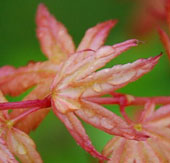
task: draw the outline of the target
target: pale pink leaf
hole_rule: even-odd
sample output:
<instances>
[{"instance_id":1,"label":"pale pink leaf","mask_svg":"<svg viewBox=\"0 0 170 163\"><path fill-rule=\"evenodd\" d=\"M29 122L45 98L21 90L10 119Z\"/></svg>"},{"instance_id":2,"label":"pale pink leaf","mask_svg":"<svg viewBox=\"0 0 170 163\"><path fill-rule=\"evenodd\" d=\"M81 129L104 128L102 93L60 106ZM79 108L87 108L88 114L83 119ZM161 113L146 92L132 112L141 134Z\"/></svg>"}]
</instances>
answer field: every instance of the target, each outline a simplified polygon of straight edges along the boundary
<instances>
[{"instance_id":1,"label":"pale pink leaf","mask_svg":"<svg viewBox=\"0 0 170 163\"><path fill-rule=\"evenodd\" d=\"M147 129L145 125L144 129L150 136L154 141L163 145L164 147L165 148L169 150L170 150L170 128L167 127L147 126Z\"/></svg>"},{"instance_id":2,"label":"pale pink leaf","mask_svg":"<svg viewBox=\"0 0 170 163\"><path fill-rule=\"evenodd\" d=\"M119 163L122 155L123 155L123 151L125 143L126 143L126 139L121 138L117 140L115 141L117 142L111 142L109 143L113 143L113 147L109 149L111 151L109 152L108 150L109 153L112 152L112 155L109 161L107 162L110 163L114 163L112 162L117 163ZM104 151L106 149L105 147ZM105 151L102 152L105 153Z\"/></svg>"},{"instance_id":3,"label":"pale pink leaf","mask_svg":"<svg viewBox=\"0 0 170 163\"><path fill-rule=\"evenodd\" d=\"M162 162L168 162L169 159L170 161L170 157L169 154L168 156L166 151L170 151L170 129L163 127L147 127L147 130L145 127L145 129L148 133L150 137L151 138L146 141L147 145L151 147L146 153L150 153L151 152L156 156L152 157L150 155L150 159L156 158L154 159L160 160L156 162L159 162L157 163ZM143 153L143 158L145 158L145 153ZM153 149L153 153L152 151Z\"/></svg>"},{"instance_id":4,"label":"pale pink leaf","mask_svg":"<svg viewBox=\"0 0 170 163\"><path fill-rule=\"evenodd\" d=\"M124 137L128 139L135 139L139 140L145 137L146 136L141 134L143 133L138 133L132 128L124 121L118 116L110 111L99 105L88 101L82 100L81 103L81 109L80 109L74 112L82 119L82 120L90 124L95 127L104 131L110 134Z\"/></svg>"},{"instance_id":5,"label":"pale pink leaf","mask_svg":"<svg viewBox=\"0 0 170 163\"><path fill-rule=\"evenodd\" d=\"M115 163L125 162L128 163L136 162L137 163L146 163L144 162L153 163L162 163L166 162L168 163L170 159L169 150L170 152L170 128L169 119L170 105L164 106L159 109L155 111L154 110L155 108L153 103L152 102L148 102L145 107L144 111L141 114L141 119L137 123L136 125L141 125L141 131L150 137L147 140L143 141L128 140L124 138L118 137L114 137L105 147L103 151L103 153L106 157L111 156L110 163L114 162ZM135 124L134 123L134 127L135 129ZM125 143L121 143L121 141L123 142Z\"/></svg>"},{"instance_id":6,"label":"pale pink leaf","mask_svg":"<svg viewBox=\"0 0 170 163\"><path fill-rule=\"evenodd\" d=\"M148 143L147 141L145 142L146 141L141 142L143 141L139 142L137 142L137 149L138 159L140 159L141 163L147 162L156 163L160 163L160 161L159 156L158 158L155 152L152 148ZM138 161L137 159L136 161Z\"/></svg>"},{"instance_id":7,"label":"pale pink leaf","mask_svg":"<svg viewBox=\"0 0 170 163\"><path fill-rule=\"evenodd\" d=\"M96 50L103 45L105 40L109 33L109 32L113 27L115 25L117 21L115 20L111 20L98 24L95 26L87 30L87 33L86 31L85 35L82 40L77 49L77 51L79 51L87 49L91 49Z\"/></svg>"},{"instance_id":8,"label":"pale pink leaf","mask_svg":"<svg viewBox=\"0 0 170 163\"><path fill-rule=\"evenodd\" d=\"M110 163L114 161L116 163L118 163L120 159L122 151L123 148L126 140L122 138L118 138L120 139L116 139L116 141L110 141L109 144L107 144L102 153L104 153L104 155L106 154L110 154L111 152L112 156L111 159L109 161ZM110 146L110 148L111 149L107 149L106 151L106 147L107 147ZM113 157L114 159L114 160L112 159ZM111 146L109 145L113 145Z\"/></svg>"},{"instance_id":9,"label":"pale pink leaf","mask_svg":"<svg viewBox=\"0 0 170 163\"><path fill-rule=\"evenodd\" d=\"M102 67L108 62L117 56L131 47L136 46L138 41L134 39L133 39L111 46L105 46L100 48L96 51L88 51L86 54L86 51L81 52L81 54L79 54L80 52L74 54L70 57L67 60L63 65L61 68L61 71L57 74L53 83L53 88L57 85L59 90L60 89L64 87L65 87L73 81L79 80L89 75L98 69Z\"/></svg>"},{"instance_id":10,"label":"pale pink leaf","mask_svg":"<svg viewBox=\"0 0 170 163\"><path fill-rule=\"evenodd\" d=\"M112 146L112 150L113 150L111 158L109 162L107 163L126 163L124 162L128 163L132 163L136 162L136 146L137 140L136 142L133 140L128 140L119 138L119 142L121 139L121 142L120 147L117 140L114 144L116 144ZM112 140L115 141L113 140L117 138L118 137L116 137ZM116 146L118 148L113 148Z\"/></svg>"},{"instance_id":11,"label":"pale pink leaf","mask_svg":"<svg viewBox=\"0 0 170 163\"><path fill-rule=\"evenodd\" d=\"M78 144L85 150L93 156L99 158L97 159L105 160L107 159L98 152L96 150L93 146L84 128L81 123L78 119L74 114L75 113L70 112L66 114L63 114L59 112L58 111L54 104L54 103L52 100L53 110L54 112L59 119L63 122L70 133Z\"/></svg>"},{"instance_id":12,"label":"pale pink leaf","mask_svg":"<svg viewBox=\"0 0 170 163\"><path fill-rule=\"evenodd\" d=\"M151 138L145 141L141 141L129 140L119 137L115 137L110 141L109 141L107 145L104 148L102 153L106 156L111 156L109 163L121 163L119 162L125 163L123 162L130 163L134 162L138 163L142 163L149 162L153 163L168 162L169 158L164 151L164 146L162 146L162 145Z\"/></svg>"},{"instance_id":13,"label":"pale pink leaf","mask_svg":"<svg viewBox=\"0 0 170 163\"><path fill-rule=\"evenodd\" d=\"M117 148L124 140L122 137L116 136L110 140L105 146L102 151L102 154L107 157L110 157L114 149L116 150Z\"/></svg>"},{"instance_id":14,"label":"pale pink leaf","mask_svg":"<svg viewBox=\"0 0 170 163\"><path fill-rule=\"evenodd\" d=\"M0 140L0 162L3 163L18 163L18 162L13 155L9 150L5 142L1 137Z\"/></svg>"},{"instance_id":15,"label":"pale pink leaf","mask_svg":"<svg viewBox=\"0 0 170 163\"><path fill-rule=\"evenodd\" d=\"M154 114L155 108L155 104L151 101L150 101L146 103L144 107L144 109L140 116L138 120L139 123L143 123Z\"/></svg>"},{"instance_id":16,"label":"pale pink leaf","mask_svg":"<svg viewBox=\"0 0 170 163\"><path fill-rule=\"evenodd\" d=\"M81 92L81 97L86 97L102 95L107 93L112 92L128 84L129 83L134 81L141 77L143 75L147 73L152 70L152 69L158 61L160 57L161 56L156 56L156 57L145 59L140 59L132 63L130 63L123 65L117 65L112 68L104 69L97 72L93 73L89 76L88 77L81 80L72 82L71 85L73 88L76 87L85 87L84 91ZM83 89L81 88L80 88L81 90ZM66 87L66 89L65 92L67 89Z\"/></svg>"},{"instance_id":17,"label":"pale pink leaf","mask_svg":"<svg viewBox=\"0 0 170 163\"><path fill-rule=\"evenodd\" d=\"M22 93L29 88L39 83L45 79L50 78L55 76L57 69L58 71L58 66L51 63L47 61L48 62L44 62L30 63L26 66L15 69L15 71L11 71L10 73L5 73L5 74L0 76L0 88L4 94L9 94L13 96L16 96Z\"/></svg>"},{"instance_id":18,"label":"pale pink leaf","mask_svg":"<svg viewBox=\"0 0 170 163\"><path fill-rule=\"evenodd\" d=\"M42 163L42 160L39 154L36 149L36 146L32 139L26 134L18 129L13 128L8 131L7 139L7 143L10 150L18 157L21 162L26 163Z\"/></svg>"},{"instance_id":19,"label":"pale pink leaf","mask_svg":"<svg viewBox=\"0 0 170 163\"><path fill-rule=\"evenodd\" d=\"M146 132L149 133L150 136L158 141L162 142L163 145L163 142L169 146L170 148L170 128L166 127L152 126L145 126L143 127Z\"/></svg>"},{"instance_id":20,"label":"pale pink leaf","mask_svg":"<svg viewBox=\"0 0 170 163\"><path fill-rule=\"evenodd\" d=\"M170 160L169 150L170 150L170 149L167 149L161 142L162 141L158 142L153 139L148 139L147 144L148 142L149 147L150 145L152 149L157 156L156 156L160 161L161 162L168 162L168 160Z\"/></svg>"},{"instance_id":21,"label":"pale pink leaf","mask_svg":"<svg viewBox=\"0 0 170 163\"><path fill-rule=\"evenodd\" d=\"M161 107L153 113L152 116L151 116L146 120L145 124L147 124L153 126L162 127L166 127L170 126L170 105L166 105Z\"/></svg>"},{"instance_id":22,"label":"pale pink leaf","mask_svg":"<svg viewBox=\"0 0 170 163\"><path fill-rule=\"evenodd\" d=\"M65 113L72 111L73 111L77 110L81 108L81 106L78 100L61 96L56 96L58 95L53 94L52 98L55 102L54 103L55 106L58 110L59 111L64 114Z\"/></svg>"},{"instance_id":23,"label":"pale pink leaf","mask_svg":"<svg viewBox=\"0 0 170 163\"><path fill-rule=\"evenodd\" d=\"M37 27L37 35L41 45L42 50L47 57L52 61L53 61L58 64L59 63L67 58L70 54L74 52L75 50L74 44L71 37L68 33L67 30L64 25L55 19L48 11L45 5L41 4L40 4L38 8L36 19Z\"/></svg>"}]
</instances>

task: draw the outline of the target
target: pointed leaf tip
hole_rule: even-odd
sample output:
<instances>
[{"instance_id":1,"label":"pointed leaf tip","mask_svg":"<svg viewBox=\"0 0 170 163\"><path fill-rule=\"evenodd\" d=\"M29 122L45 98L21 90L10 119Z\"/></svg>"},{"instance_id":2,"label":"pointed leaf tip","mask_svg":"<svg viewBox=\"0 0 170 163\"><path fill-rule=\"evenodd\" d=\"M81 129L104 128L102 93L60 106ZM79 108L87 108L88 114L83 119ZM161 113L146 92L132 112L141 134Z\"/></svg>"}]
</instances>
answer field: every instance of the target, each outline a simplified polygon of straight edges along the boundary
<instances>
[{"instance_id":1,"label":"pointed leaf tip","mask_svg":"<svg viewBox=\"0 0 170 163\"><path fill-rule=\"evenodd\" d=\"M113 45L112 47L118 51L119 53L117 54L119 54L127 50L131 47L137 46L138 45L140 41L136 39L132 39L130 40L124 41L124 42Z\"/></svg>"},{"instance_id":2,"label":"pointed leaf tip","mask_svg":"<svg viewBox=\"0 0 170 163\"><path fill-rule=\"evenodd\" d=\"M37 13L36 16L37 32L37 36L40 42L40 43L42 50L47 57L52 61L58 64L62 61L66 59L69 55L75 51L75 47L71 37L68 33L67 29L66 28L62 23L55 19L55 17L51 14L50 13L47 8L44 4L40 4L38 7Z\"/></svg>"},{"instance_id":3,"label":"pointed leaf tip","mask_svg":"<svg viewBox=\"0 0 170 163\"><path fill-rule=\"evenodd\" d=\"M104 44L105 40L107 37L110 31L114 26L117 22L117 20L110 20L100 23L93 27L88 29L85 34L81 42L78 47L77 51L83 50L86 49L90 49L88 48L95 50L96 50L102 46Z\"/></svg>"},{"instance_id":4,"label":"pointed leaf tip","mask_svg":"<svg viewBox=\"0 0 170 163\"><path fill-rule=\"evenodd\" d=\"M147 60L149 61L150 60L155 66L157 64L160 58L163 54L162 51L160 54L154 57L151 57Z\"/></svg>"}]
</instances>

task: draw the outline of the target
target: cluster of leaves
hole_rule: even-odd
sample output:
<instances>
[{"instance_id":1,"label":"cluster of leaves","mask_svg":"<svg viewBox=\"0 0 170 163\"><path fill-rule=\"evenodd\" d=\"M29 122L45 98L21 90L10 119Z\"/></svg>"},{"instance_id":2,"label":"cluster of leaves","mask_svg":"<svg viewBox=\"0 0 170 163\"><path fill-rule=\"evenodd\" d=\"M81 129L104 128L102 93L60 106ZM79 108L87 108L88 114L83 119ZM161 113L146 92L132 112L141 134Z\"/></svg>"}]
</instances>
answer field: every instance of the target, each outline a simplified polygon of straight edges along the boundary
<instances>
[{"instance_id":1,"label":"cluster of leaves","mask_svg":"<svg viewBox=\"0 0 170 163\"><path fill-rule=\"evenodd\" d=\"M63 122L72 136L81 147L102 162L107 159L110 162L168 162L170 159L168 153L170 146L170 105L165 105L170 102L170 97L144 98L138 98L133 96L114 93L116 90L136 80L153 69L161 55L144 59L140 59L134 62L123 65L118 65L105 69L97 71L117 56L130 48L138 45L138 40L133 39L110 46L103 46L104 42L111 28L116 24L117 20L110 20L99 24L89 29L85 34L77 49L76 49L71 37L68 33L64 25L58 21L51 15L43 4L39 4L36 20L37 26L37 36L40 42L41 48L48 60L44 62L30 63L26 67L15 68L11 66L5 66L0 69L0 88L2 92L0 96L1 101L0 106L1 110L0 115L0 159L3 162L17 162L14 155L21 161L25 163L34 162L42 162L33 142L26 133L28 134L38 126L50 110ZM116 135L105 147L102 153L99 153L92 144L79 118L91 125L111 135ZM144 109L138 116L136 123L129 119L125 112L125 107L132 104L133 105L143 104ZM12 96L17 96L34 86L34 89L20 102L9 103L5 101L4 95L8 94ZM118 104L124 119L118 116L101 105L102 104ZM160 104L164 105L159 109L155 111L155 104ZM106 98L102 96L108 94L112 95L112 97ZM10 113L4 110L6 109L15 109ZM111 156L110 161L107 157Z\"/></svg>"}]
</instances>

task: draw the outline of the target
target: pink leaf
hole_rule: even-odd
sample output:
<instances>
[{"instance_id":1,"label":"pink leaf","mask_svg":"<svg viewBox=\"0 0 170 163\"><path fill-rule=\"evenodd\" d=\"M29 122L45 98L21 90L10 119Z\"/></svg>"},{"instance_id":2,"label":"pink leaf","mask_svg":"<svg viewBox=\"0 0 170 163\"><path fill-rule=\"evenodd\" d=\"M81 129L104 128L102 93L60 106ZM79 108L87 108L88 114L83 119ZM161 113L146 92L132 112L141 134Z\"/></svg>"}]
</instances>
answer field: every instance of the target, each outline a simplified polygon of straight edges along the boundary
<instances>
[{"instance_id":1,"label":"pink leaf","mask_svg":"<svg viewBox=\"0 0 170 163\"><path fill-rule=\"evenodd\" d=\"M117 56L131 47L136 46L138 41L134 39L133 40L129 40L122 43L117 44L112 46L106 46L99 48L96 52L94 51L88 51L86 54L86 51L81 52L81 54L77 53L74 54L70 57L67 60L63 65L61 68L61 71L57 74L53 83L53 89L58 83L58 88L60 89L66 86L72 82L74 79L74 81L79 80L89 75L93 72L102 67L108 62Z\"/></svg>"},{"instance_id":2,"label":"pink leaf","mask_svg":"<svg viewBox=\"0 0 170 163\"><path fill-rule=\"evenodd\" d=\"M109 32L113 27L116 23L118 21L114 20L111 20L98 24L95 26L87 30L87 33L86 31L85 35L82 40L78 47L77 51L79 51L87 49L91 49L96 50L103 45L106 38L108 36Z\"/></svg>"},{"instance_id":3,"label":"pink leaf","mask_svg":"<svg viewBox=\"0 0 170 163\"><path fill-rule=\"evenodd\" d=\"M154 114L147 119L145 123L153 126L162 127L166 127L170 126L170 105L166 105L159 108L159 109L154 112Z\"/></svg>"},{"instance_id":4,"label":"pink leaf","mask_svg":"<svg viewBox=\"0 0 170 163\"><path fill-rule=\"evenodd\" d=\"M72 82L71 85L73 87L83 87L87 88L85 90L81 92L81 97L86 97L102 95L107 93L112 92L128 84L129 83L134 81L141 77L143 75L147 73L152 70L152 69L158 61L160 57L161 56L156 56L156 57L145 59L140 59L132 63L130 63L123 65L117 65L112 68L110 68L98 71L98 72L93 73L89 76L88 77L81 80Z\"/></svg>"},{"instance_id":5,"label":"pink leaf","mask_svg":"<svg viewBox=\"0 0 170 163\"><path fill-rule=\"evenodd\" d=\"M37 35L41 45L42 50L44 53L50 60L56 62L54 63L59 63L67 58L70 54L74 52L75 50L74 44L71 37L68 33L67 30L62 23L59 22L50 14L45 6L46 5L40 4L38 8L36 19L37 27Z\"/></svg>"},{"instance_id":6,"label":"pink leaf","mask_svg":"<svg viewBox=\"0 0 170 163\"><path fill-rule=\"evenodd\" d=\"M152 101L148 101L150 102L146 103L143 111L140 116L138 121L140 122L138 123L145 123L143 122L147 121L148 118L149 120L150 116L151 118L154 113L155 109L155 105Z\"/></svg>"},{"instance_id":7,"label":"pink leaf","mask_svg":"<svg viewBox=\"0 0 170 163\"><path fill-rule=\"evenodd\" d=\"M101 155L100 153L96 151L92 144L81 123L78 119L74 114L75 113L70 112L66 114L63 114L57 111L57 109L54 104L54 102L52 102L53 108L53 110L56 115L65 125L70 133L76 141L80 146L94 157L98 157L97 158L102 160L106 160L107 158Z\"/></svg>"},{"instance_id":8,"label":"pink leaf","mask_svg":"<svg viewBox=\"0 0 170 163\"><path fill-rule=\"evenodd\" d=\"M18 162L13 155L9 150L7 147L6 143L5 142L1 137L0 140L0 162L5 163L18 163Z\"/></svg>"},{"instance_id":9,"label":"pink leaf","mask_svg":"<svg viewBox=\"0 0 170 163\"><path fill-rule=\"evenodd\" d=\"M19 159L21 161L24 163L42 163L42 162L41 158L39 154L36 150L36 147L33 141L29 136L17 129L13 128L8 131L7 140L8 146L9 148Z\"/></svg>"},{"instance_id":10,"label":"pink leaf","mask_svg":"<svg viewBox=\"0 0 170 163\"><path fill-rule=\"evenodd\" d=\"M103 152L102 152L106 157L111 156L110 160L108 163L113 163L128 162L126 163L137 162L141 163L150 162L154 162L152 163L159 162L157 163L164 162L168 162L169 158L164 151L164 146L161 145L161 143L156 143L158 142L153 141L153 139L149 139L146 141L141 141L127 140L123 138L119 137L115 137L105 146Z\"/></svg>"},{"instance_id":11,"label":"pink leaf","mask_svg":"<svg viewBox=\"0 0 170 163\"><path fill-rule=\"evenodd\" d=\"M145 135L139 134L132 128L126 124L126 122L121 119L121 118L110 111L99 105L94 103L83 100L81 102L82 105L80 110L78 110L75 112L81 119L95 127L108 133L112 135L116 135L124 137L128 139L140 139L143 137L145 137Z\"/></svg>"},{"instance_id":12,"label":"pink leaf","mask_svg":"<svg viewBox=\"0 0 170 163\"><path fill-rule=\"evenodd\" d=\"M30 63L26 66L15 69L15 71L10 71L10 73L5 73L5 74L0 76L0 88L3 92L5 94L9 94L13 96L16 96L22 93L29 88L39 83L45 79L50 78L55 76L57 69L58 71L58 66L51 63L47 61L48 62L44 62ZM1 69L3 70L5 68L1 68L0 71Z\"/></svg>"}]
</instances>

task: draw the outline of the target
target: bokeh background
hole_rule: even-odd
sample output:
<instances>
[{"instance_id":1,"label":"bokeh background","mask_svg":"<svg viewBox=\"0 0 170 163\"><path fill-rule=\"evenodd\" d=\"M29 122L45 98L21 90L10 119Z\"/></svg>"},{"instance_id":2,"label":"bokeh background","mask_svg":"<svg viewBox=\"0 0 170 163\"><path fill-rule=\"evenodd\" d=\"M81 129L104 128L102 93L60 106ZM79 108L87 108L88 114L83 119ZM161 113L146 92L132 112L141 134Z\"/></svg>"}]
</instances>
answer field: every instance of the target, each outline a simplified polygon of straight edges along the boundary
<instances>
[{"instance_id":1,"label":"bokeh background","mask_svg":"<svg viewBox=\"0 0 170 163\"><path fill-rule=\"evenodd\" d=\"M7 65L12 65L17 67L26 65L30 60L39 61L43 61L47 58L42 54L36 35L35 30L36 29L35 18L36 10L39 3L43 3L46 4L51 13L68 28L69 33L71 34L76 45L78 45L86 30L100 22L111 19L117 19L118 23L112 31L107 39L106 44L112 45L112 44L132 38L136 38L145 42L137 47L135 47L121 55L107 65L108 68L116 64L131 62L139 58L144 58L157 55L161 52L163 52L161 59L153 71L149 73L137 81L119 90L121 92L131 94L138 96L157 96L170 95L170 64L165 53L156 30L153 29L151 33L147 33L147 35L141 37L140 33L135 35L131 29L134 23L133 16L137 17L138 13L132 12L136 9L138 1L130 0L60 0L14 0L16 1L8 0L0 0L0 66ZM93 158L78 146L67 131L63 124L56 118L52 112L50 113L36 131L32 132L31 136L36 142L38 151L39 151L45 163L72 163L70 162L78 163L97 162L97 160ZM88 125L83 122L93 143L100 152L106 143L111 137L113 137ZM8 96L6 97L11 101L21 100L24 95L29 92L26 93L18 97L13 98ZM118 108L115 106L108 107L117 114L119 114ZM134 108L129 108L129 113L133 112Z\"/></svg>"}]
</instances>

